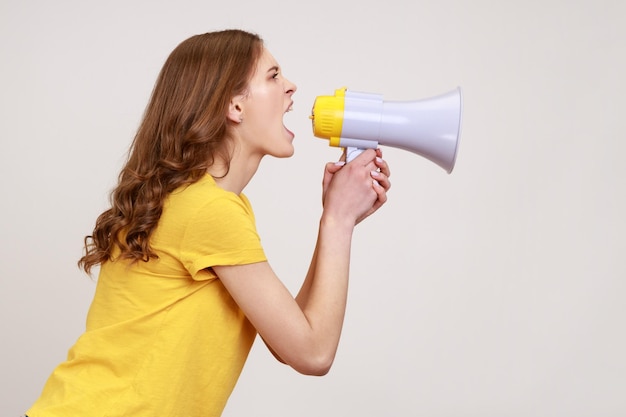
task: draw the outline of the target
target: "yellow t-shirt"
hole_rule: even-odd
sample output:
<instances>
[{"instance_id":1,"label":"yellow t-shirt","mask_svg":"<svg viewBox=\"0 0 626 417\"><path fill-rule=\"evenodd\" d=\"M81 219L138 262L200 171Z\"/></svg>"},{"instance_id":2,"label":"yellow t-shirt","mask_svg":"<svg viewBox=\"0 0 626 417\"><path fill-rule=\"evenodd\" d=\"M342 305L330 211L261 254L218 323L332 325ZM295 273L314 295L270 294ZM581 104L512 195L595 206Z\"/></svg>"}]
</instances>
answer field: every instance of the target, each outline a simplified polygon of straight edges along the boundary
<instances>
[{"instance_id":1,"label":"yellow t-shirt","mask_svg":"<svg viewBox=\"0 0 626 417\"><path fill-rule=\"evenodd\" d=\"M254 329L209 267L216 265L230 265L254 263L266 260L256 229L253 211L247 198L219 188L208 174L198 182L175 191L166 200L160 221L151 238L151 245L160 258L146 262L108 261L101 266L95 295L88 314L86 330L69 352L67 360L56 368L47 382L40 397L26 414L30 417L107 417L126 416L209 417L221 414L239 376L256 334Z\"/></svg>"}]
</instances>

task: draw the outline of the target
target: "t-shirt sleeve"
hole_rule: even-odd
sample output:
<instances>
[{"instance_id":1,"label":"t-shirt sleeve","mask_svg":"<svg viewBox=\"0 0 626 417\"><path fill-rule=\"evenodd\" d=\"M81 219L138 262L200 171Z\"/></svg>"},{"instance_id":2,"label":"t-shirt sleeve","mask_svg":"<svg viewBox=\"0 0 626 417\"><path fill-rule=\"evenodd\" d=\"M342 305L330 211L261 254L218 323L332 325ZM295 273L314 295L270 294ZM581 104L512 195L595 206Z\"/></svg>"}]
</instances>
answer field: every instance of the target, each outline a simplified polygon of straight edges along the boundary
<instances>
[{"instance_id":1,"label":"t-shirt sleeve","mask_svg":"<svg viewBox=\"0 0 626 417\"><path fill-rule=\"evenodd\" d=\"M256 229L254 214L246 198L227 195L215 199L204 205L190 222L181 245L181 254L183 263L194 279L203 280L209 277L205 274L198 273L207 268L218 265L241 265L265 261L266 257Z\"/></svg>"}]
</instances>

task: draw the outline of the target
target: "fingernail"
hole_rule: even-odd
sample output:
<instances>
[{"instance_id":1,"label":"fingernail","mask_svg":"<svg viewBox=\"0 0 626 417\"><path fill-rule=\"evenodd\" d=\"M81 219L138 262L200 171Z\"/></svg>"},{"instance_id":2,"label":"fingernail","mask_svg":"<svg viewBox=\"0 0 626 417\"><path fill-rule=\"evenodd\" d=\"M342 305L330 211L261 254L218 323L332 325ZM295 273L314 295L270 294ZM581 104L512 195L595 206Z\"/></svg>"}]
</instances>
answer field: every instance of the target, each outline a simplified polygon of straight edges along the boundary
<instances>
[{"instance_id":1,"label":"fingernail","mask_svg":"<svg viewBox=\"0 0 626 417\"><path fill-rule=\"evenodd\" d=\"M377 182L379 181L373 180L373 182L374 186L381 187L381 185Z\"/></svg>"},{"instance_id":2,"label":"fingernail","mask_svg":"<svg viewBox=\"0 0 626 417\"><path fill-rule=\"evenodd\" d=\"M345 165L346 162L344 161L339 161L335 162L336 167L337 166L341 166Z\"/></svg>"},{"instance_id":3,"label":"fingernail","mask_svg":"<svg viewBox=\"0 0 626 417\"><path fill-rule=\"evenodd\" d=\"M377 171L373 171L375 170L371 171L371 175L376 178L380 177L380 173Z\"/></svg>"},{"instance_id":4,"label":"fingernail","mask_svg":"<svg viewBox=\"0 0 626 417\"><path fill-rule=\"evenodd\" d=\"M376 159L377 162L382 163L384 162L382 158L377 156Z\"/></svg>"}]
</instances>

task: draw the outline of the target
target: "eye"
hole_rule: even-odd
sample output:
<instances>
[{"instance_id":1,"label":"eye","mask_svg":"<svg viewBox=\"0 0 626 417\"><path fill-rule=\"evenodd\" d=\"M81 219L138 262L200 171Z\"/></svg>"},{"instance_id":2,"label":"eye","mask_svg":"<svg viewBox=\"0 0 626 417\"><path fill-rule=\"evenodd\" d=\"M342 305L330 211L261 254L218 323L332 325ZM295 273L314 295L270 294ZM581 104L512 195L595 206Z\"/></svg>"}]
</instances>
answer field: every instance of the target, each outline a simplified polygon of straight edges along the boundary
<instances>
[{"instance_id":1,"label":"eye","mask_svg":"<svg viewBox=\"0 0 626 417\"><path fill-rule=\"evenodd\" d=\"M273 79L277 79L280 74L277 70L272 76Z\"/></svg>"}]
</instances>

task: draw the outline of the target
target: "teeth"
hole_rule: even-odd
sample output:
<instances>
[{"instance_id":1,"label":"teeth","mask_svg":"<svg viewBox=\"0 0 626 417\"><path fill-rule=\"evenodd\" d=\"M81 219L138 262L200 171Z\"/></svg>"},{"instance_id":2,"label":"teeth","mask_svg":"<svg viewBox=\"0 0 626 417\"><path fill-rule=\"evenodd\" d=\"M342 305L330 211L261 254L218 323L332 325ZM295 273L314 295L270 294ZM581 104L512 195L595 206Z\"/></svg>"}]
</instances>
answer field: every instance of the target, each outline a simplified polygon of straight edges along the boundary
<instances>
[{"instance_id":1,"label":"teeth","mask_svg":"<svg viewBox=\"0 0 626 417\"><path fill-rule=\"evenodd\" d=\"M293 111L293 106L290 106L287 110L287 112Z\"/></svg>"}]
</instances>

